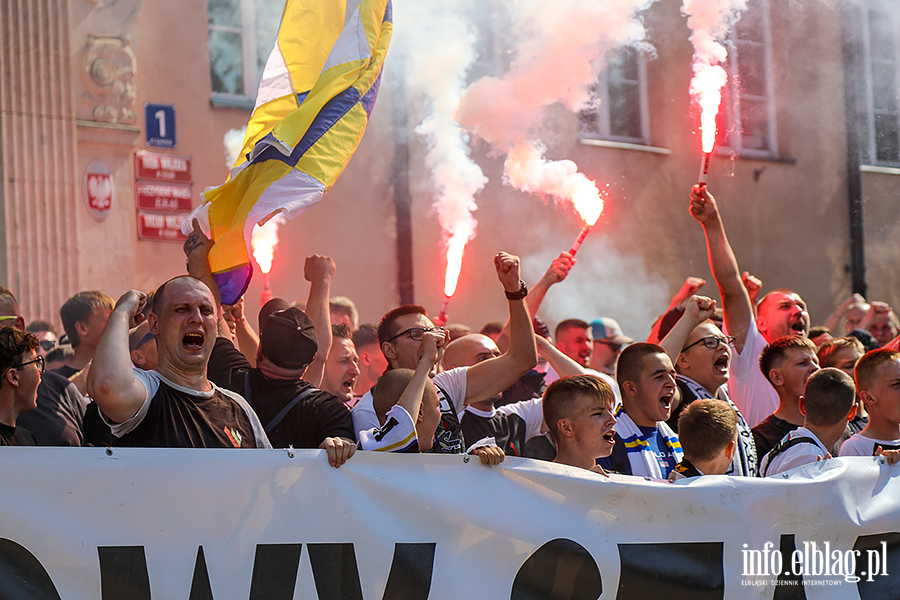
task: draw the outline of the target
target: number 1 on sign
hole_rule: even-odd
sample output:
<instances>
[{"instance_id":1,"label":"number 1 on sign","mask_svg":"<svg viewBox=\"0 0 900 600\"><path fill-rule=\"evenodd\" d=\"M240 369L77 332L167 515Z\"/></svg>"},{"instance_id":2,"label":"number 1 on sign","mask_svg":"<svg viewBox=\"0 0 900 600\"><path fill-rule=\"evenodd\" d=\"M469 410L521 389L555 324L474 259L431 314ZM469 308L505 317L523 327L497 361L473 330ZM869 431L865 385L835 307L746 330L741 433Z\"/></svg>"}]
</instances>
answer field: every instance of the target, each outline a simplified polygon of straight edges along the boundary
<instances>
[{"instance_id":1,"label":"number 1 on sign","mask_svg":"<svg viewBox=\"0 0 900 600\"><path fill-rule=\"evenodd\" d=\"M159 134L161 138L166 138L166 126L165 113L163 110L159 110L154 113L154 117L158 120Z\"/></svg>"}]
</instances>

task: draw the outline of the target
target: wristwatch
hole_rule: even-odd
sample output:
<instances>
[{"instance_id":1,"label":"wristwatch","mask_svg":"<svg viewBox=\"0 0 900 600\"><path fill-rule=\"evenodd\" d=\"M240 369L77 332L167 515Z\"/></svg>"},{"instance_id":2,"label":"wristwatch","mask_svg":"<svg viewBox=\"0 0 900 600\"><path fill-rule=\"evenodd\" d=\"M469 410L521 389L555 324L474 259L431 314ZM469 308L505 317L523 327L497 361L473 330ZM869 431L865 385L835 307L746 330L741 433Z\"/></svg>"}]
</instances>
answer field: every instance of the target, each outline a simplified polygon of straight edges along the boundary
<instances>
[{"instance_id":1,"label":"wristwatch","mask_svg":"<svg viewBox=\"0 0 900 600\"><path fill-rule=\"evenodd\" d=\"M519 284L519 288L516 292L511 292L505 291L506 298L509 300L520 300L526 297L528 293L528 289L526 283L520 279Z\"/></svg>"}]
</instances>

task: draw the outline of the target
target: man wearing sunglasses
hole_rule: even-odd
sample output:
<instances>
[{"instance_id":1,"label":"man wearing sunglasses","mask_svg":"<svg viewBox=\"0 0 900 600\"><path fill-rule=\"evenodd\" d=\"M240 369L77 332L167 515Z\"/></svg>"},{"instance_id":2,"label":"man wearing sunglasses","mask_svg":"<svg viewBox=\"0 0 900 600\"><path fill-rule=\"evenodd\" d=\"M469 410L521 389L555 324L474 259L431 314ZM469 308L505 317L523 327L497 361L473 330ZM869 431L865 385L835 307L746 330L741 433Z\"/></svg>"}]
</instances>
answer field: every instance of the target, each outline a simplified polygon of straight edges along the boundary
<instances>
[{"instance_id":1,"label":"man wearing sunglasses","mask_svg":"<svg viewBox=\"0 0 900 600\"><path fill-rule=\"evenodd\" d=\"M706 236L709 262L723 302L725 329L734 339L734 354L730 371L729 391L733 400L743 413L752 428L779 408L779 396L759 368L759 357L763 349L775 340L788 335L808 336L810 320L806 305L799 295L789 289L776 289L766 294L759 302L755 320L753 307L732 249L726 235L722 219L715 199L706 187L695 185L691 192L690 213L702 225Z\"/></svg>"},{"instance_id":2,"label":"man wearing sunglasses","mask_svg":"<svg viewBox=\"0 0 900 600\"><path fill-rule=\"evenodd\" d=\"M11 327L3 327L0 331L0 446L37 445L33 434L25 428L17 425L17 420L20 413L33 410L36 406L37 392L44 369L43 357L36 354L40 343L34 334L20 331Z\"/></svg>"},{"instance_id":3,"label":"man wearing sunglasses","mask_svg":"<svg viewBox=\"0 0 900 600\"><path fill-rule=\"evenodd\" d=\"M37 389L37 408L21 414L17 420L17 426L23 426L31 432L40 446L83 446L83 417L87 403L74 384L64 377L49 371L43 374ZM4 287L0 286L0 327L24 332L25 322L20 314L18 303L12 292Z\"/></svg>"},{"instance_id":4,"label":"man wearing sunglasses","mask_svg":"<svg viewBox=\"0 0 900 600\"><path fill-rule=\"evenodd\" d=\"M729 397L725 385L730 377L729 369L733 355L732 345L735 338L726 335L709 319L716 307L715 300L702 296L692 296L676 322L672 323L671 310L663 319L659 333L665 336L660 343L672 359L678 374L676 378L677 389L671 417L666 422L677 434L679 415L694 401L706 399L718 399L735 410L737 417L738 444L726 475L756 476L758 457L751 429L739 410Z\"/></svg>"},{"instance_id":5,"label":"man wearing sunglasses","mask_svg":"<svg viewBox=\"0 0 900 600\"><path fill-rule=\"evenodd\" d=\"M432 451L438 453L459 453L467 451L460 430L458 415L469 403L490 398L506 389L537 364L537 356L531 319L524 301L528 290L521 278L519 258L501 251L494 259L497 274L508 300L510 320L510 338L509 351L497 357L489 359L471 367L462 367L435 374L433 381L437 389L442 413ZM416 369L421 352L425 333L437 330L422 306L405 305L388 312L382 319L377 330L382 351L389 364L389 369L401 368ZM381 426L374 412L371 392L365 395L353 409L353 423L356 433ZM449 334L444 332L444 345L449 343ZM470 444L478 440L465 440Z\"/></svg>"}]
</instances>

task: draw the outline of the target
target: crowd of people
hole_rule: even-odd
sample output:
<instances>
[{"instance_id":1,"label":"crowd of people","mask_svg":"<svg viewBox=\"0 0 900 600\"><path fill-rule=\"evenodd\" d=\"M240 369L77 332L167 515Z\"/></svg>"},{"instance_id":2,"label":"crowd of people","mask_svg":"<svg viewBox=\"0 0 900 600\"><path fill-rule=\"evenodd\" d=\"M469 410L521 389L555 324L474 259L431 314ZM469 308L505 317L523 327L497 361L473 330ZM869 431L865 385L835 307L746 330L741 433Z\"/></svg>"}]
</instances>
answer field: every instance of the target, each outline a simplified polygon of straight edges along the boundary
<instances>
[{"instance_id":1,"label":"crowd of people","mask_svg":"<svg viewBox=\"0 0 900 600\"><path fill-rule=\"evenodd\" d=\"M224 307L207 258L212 244L196 224L184 245L189 274L169 280L150 293L131 290L116 301L99 291L80 292L65 302L58 312L66 334L60 339L48 321L24 322L13 290L0 288L0 445L261 448L320 448L335 468L362 451L474 454L486 465L496 465L509 455L549 461L589 470L673 481L702 475L769 476L834 456L881 456L892 465L900 459L900 358L897 317L887 304L852 295L820 326L812 327L806 304L797 292L781 287L761 296L762 282L739 269L714 198L705 186L692 188L689 210L705 231L709 262L722 303L696 292L707 282L690 276L643 343L627 336L614 318L583 319L578 314L559 323L553 333L537 315L549 288L564 281L577 260L565 251L554 260L542 278L530 287L522 280L519 257L500 251L494 259L498 280L510 309L506 323L488 323L477 333L470 326L435 323L420 305L403 305L388 311L378 323L361 323L353 300L330 296L335 264L329 257L312 255L303 264L310 297L301 305L274 298L260 309L257 332L245 317L243 302Z\"/></svg>"}]
</instances>

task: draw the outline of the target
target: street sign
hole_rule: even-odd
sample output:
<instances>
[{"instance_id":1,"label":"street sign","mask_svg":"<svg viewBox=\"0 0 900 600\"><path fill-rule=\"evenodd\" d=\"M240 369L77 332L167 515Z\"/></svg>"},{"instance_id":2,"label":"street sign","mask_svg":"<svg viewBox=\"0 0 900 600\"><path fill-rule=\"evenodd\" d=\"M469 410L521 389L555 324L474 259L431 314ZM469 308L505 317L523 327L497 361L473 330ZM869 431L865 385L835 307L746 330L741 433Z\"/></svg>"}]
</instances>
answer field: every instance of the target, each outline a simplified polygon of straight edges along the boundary
<instances>
[{"instance_id":1,"label":"street sign","mask_svg":"<svg viewBox=\"0 0 900 600\"><path fill-rule=\"evenodd\" d=\"M191 156L172 155L141 150L135 154L135 175L136 179L188 183L192 181Z\"/></svg>"},{"instance_id":2,"label":"street sign","mask_svg":"<svg viewBox=\"0 0 900 600\"><path fill-rule=\"evenodd\" d=\"M172 183L162 183L138 181L135 185L135 199L136 209L170 213L186 213L191 210L192 186L188 184Z\"/></svg>"},{"instance_id":3,"label":"street sign","mask_svg":"<svg viewBox=\"0 0 900 600\"><path fill-rule=\"evenodd\" d=\"M184 215L178 214L155 214L142 211L138 211L138 238L144 240L157 240L181 242L187 238L181 231L181 224L184 219Z\"/></svg>"},{"instance_id":4,"label":"street sign","mask_svg":"<svg viewBox=\"0 0 900 600\"><path fill-rule=\"evenodd\" d=\"M145 103L145 129L147 146L173 149L177 148L175 110L173 105Z\"/></svg>"},{"instance_id":5,"label":"street sign","mask_svg":"<svg viewBox=\"0 0 900 600\"><path fill-rule=\"evenodd\" d=\"M114 197L114 184L112 176L108 168L100 161L93 161L86 167L83 177L83 199L90 215L97 221L104 221L110 213Z\"/></svg>"}]
</instances>

